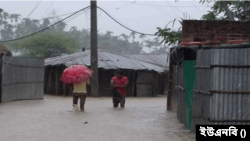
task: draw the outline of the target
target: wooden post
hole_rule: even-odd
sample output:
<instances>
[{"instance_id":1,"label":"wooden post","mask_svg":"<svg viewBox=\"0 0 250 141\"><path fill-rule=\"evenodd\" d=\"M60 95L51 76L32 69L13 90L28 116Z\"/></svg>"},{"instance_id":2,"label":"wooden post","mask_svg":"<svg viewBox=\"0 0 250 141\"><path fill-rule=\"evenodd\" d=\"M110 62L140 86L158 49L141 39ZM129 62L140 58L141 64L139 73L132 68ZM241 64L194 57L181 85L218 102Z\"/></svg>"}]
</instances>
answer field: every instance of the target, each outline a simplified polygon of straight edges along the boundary
<instances>
[{"instance_id":1,"label":"wooden post","mask_svg":"<svg viewBox=\"0 0 250 141\"><path fill-rule=\"evenodd\" d=\"M97 4L96 0L91 0L91 68L93 72L93 74L91 80L91 96L97 97L98 95L99 90L98 77L98 58L97 41Z\"/></svg>"},{"instance_id":2,"label":"wooden post","mask_svg":"<svg viewBox=\"0 0 250 141\"><path fill-rule=\"evenodd\" d=\"M67 95L67 86L64 82L62 86L63 88L63 92L62 90L63 96L65 96ZM61 75L63 72L66 68L66 66L62 66L61 70L62 68L62 72Z\"/></svg>"},{"instance_id":3,"label":"wooden post","mask_svg":"<svg viewBox=\"0 0 250 141\"><path fill-rule=\"evenodd\" d=\"M0 54L0 60L1 58L0 65L0 72L1 70L0 79L0 104L2 101L2 81L3 67L4 63L3 62L3 56L4 56L1 52Z\"/></svg>"},{"instance_id":4,"label":"wooden post","mask_svg":"<svg viewBox=\"0 0 250 141\"><path fill-rule=\"evenodd\" d=\"M48 84L47 86L48 82L48 74L47 67L45 67L44 72L45 70L44 77L44 91L45 95L47 92Z\"/></svg>"},{"instance_id":5,"label":"wooden post","mask_svg":"<svg viewBox=\"0 0 250 141\"><path fill-rule=\"evenodd\" d=\"M63 83L63 96L66 96L66 85L67 84Z\"/></svg>"},{"instance_id":6,"label":"wooden post","mask_svg":"<svg viewBox=\"0 0 250 141\"><path fill-rule=\"evenodd\" d=\"M52 94L52 85L51 87L52 83L52 67L48 67L48 78L49 76L48 81L48 86L47 90L48 94Z\"/></svg>"},{"instance_id":7,"label":"wooden post","mask_svg":"<svg viewBox=\"0 0 250 141\"><path fill-rule=\"evenodd\" d=\"M173 63L171 57L171 53L170 55L169 63L169 67L168 82L169 80L168 87L167 102L167 110L171 110L171 98L173 90L172 91L173 87L172 84L173 86ZM172 52L173 48L172 49L171 47L170 52Z\"/></svg>"},{"instance_id":8,"label":"wooden post","mask_svg":"<svg viewBox=\"0 0 250 141\"><path fill-rule=\"evenodd\" d=\"M135 75L135 71L133 69L132 73L133 71L133 77L132 82L128 82L132 84L132 97L134 97L135 91L135 80L136 82Z\"/></svg>"},{"instance_id":9,"label":"wooden post","mask_svg":"<svg viewBox=\"0 0 250 141\"><path fill-rule=\"evenodd\" d=\"M60 68L59 67L55 69L55 94L58 95L59 95L59 76L58 78L59 74L59 70Z\"/></svg>"}]
</instances>

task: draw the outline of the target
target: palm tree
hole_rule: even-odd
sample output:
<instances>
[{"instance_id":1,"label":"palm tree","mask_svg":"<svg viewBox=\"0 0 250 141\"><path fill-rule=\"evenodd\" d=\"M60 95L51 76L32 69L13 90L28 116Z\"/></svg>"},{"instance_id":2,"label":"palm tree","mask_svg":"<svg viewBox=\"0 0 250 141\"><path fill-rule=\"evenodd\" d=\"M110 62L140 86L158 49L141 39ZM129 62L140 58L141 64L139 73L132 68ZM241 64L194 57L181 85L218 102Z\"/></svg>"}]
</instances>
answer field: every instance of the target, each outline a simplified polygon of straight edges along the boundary
<instances>
[{"instance_id":1,"label":"palm tree","mask_svg":"<svg viewBox=\"0 0 250 141\"><path fill-rule=\"evenodd\" d=\"M118 40L119 36L114 36L113 39Z\"/></svg>"},{"instance_id":2,"label":"palm tree","mask_svg":"<svg viewBox=\"0 0 250 141\"><path fill-rule=\"evenodd\" d=\"M82 31L80 31L80 37L84 37L83 38L80 42L83 42L81 43L85 45L85 48L90 48L89 40L90 38L90 30L88 29L82 29Z\"/></svg>"},{"instance_id":3,"label":"palm tree","mask_svg":"<svg viewBox=\"0 0 250 141\"><path fill-rule=\"evenodd\" d=\"M40 21L35 19L30 21L32 22L32 24L35 28L39 29L40 25Z\"/></svg>"},{"instance_id":4,"label":"palm tree","mask_svg":"<svg viewBox=\"0 0 250 141\"><path fill-rule=\"evenodd\" d=\"M48 18L44 18L46 19L43 19L43 21L40 27L42 29L48 27L51 23L49 19Z\"/></svg>"},{"instance_id":5,"label":"palm tree","mask_svg":"<svg viewBox=\"0 0 250 141\"><path fill-rule=\"evenodd\" d=\"M72 26L74 27L71 27L68 33L70 34L68 35L74 38L79 40L78 41L84 40L83 39L81 35L80 37L80 32L78 31L76 26ZM81 38L81 39L80 40L80 38Z\"/></svg>"},{"instance_id":6,"label":"palm tree","mask_svg":"<svg viewBox=\"0 0 250 141\"><path fill-rule=\"evenodd\" d=\"M142 34L140 34L139 38L142 39L146 37L146 35Z\"/></svg>"},{"instance_id":7,"label":"palm tree","mask_svg":"<svg viewBox=\"0 0 250 141\"><path fill-rule=\"evenodd\" d=\"M72 26L70 29L71 33L72 32L78 31L76 26Z\"/></svg>"},{"instance_id":8,"label":"palm tree","mask_svg":"<svg viewBox=\"0 0 250 141\"><path fill-rule=\"evenodd\" d=\"M160 46L160 39L157 37L153 39L155 47L156 46Z\"/></svg>"},{"instance_id":9,"label":"palm tree","mask_svg":"<svg viewBox=\"0 0 250 141\"><path fill-rule=\"evenodd\" d=\"M134 41L136 33L136 32L133 31L131 32L129 37L132 37L133 41Z\"/></svg>"},{"instance_id":10,"label":"palm tree","mask_svg":"<svg viewBox=\"0 0 250 141\"><path fill-rule=\"evenodd\" d=\"M67 24L64 22L59 23L56 27L56 30L59 32L64 31L65 27L66 29Z\"/></svg>"},{"instance_id":11,"label":"palm tree","mask_svg":"<svg viewBox=\"0 0 250 141\"><path fill-rule=\"evenodd\" d=\"M23 24L24 24L29 27L32 25L32 21L28 18L24 18L23 20Z\"/></svg>"},{"instance_id":12,"label":"palm tree","mask_svg":"<svg viewBox=\"0 0 250 141\"><path fill-rule=\"evenodd\" d=\"M158 43L159 43L159 38L157 37L153 39L155 40L154 41Z\"/></svg>"},{"instance_id":13,"label":"palm tree","mask_svg":"<svg viewBox=\"0 0 250 141\"><path fill-rule=\"evenodd\" d=\"M128 36L125 34L124 34L119 35L125 39L123 40L128 40L129 36Z\"/></svg>"},{"instance_id":14,"label":"palm tree","mask_svg":"<svg viewBox=\"0 0 250 141\"><path fill-rule=\"evenodd\" d=\"M20 20L20 16L22 15L18 14L11 14L10 17L12 23L14 19L17 24L18 20Z\"/></svg>"},{"instance_id":15,"label":"palm tree","mask_svg":"<svg viewBox=\"0 0 250 141\"><path fill-rule=\"evenodd\" d=\"M155 43L149 40L151 39L149 39L145 41L147 47L149 48L149 52L151 52L151 48L152 48L154 44Z\"/></svg>"},{"instance_id":16,"label":"palm tree","mask_svg":"<svg viewBox=\"0 0 250 141\"><path fill-rule=\"evenodd\" d=\"M142 39L141 46L143 46L144 42L144 40L143 39L147 36L143 34L141 34L140 33L139 38Z\"/></svg>"},{"instance_id":17,"label":"palm tree","mask_svg":"<svg viewBox=\"0 0 250 141\"><path fill-rule=\"evenodd\" d=\"M9 14L7 12L3 12L3 17L6 21L9 17Z\"/></svg>"},{"instance_id":18,"label":"palm tree","mask_svg":"<svg viewBox=\"0 0 250 141\"><path fill-rule=\"evenodd\" d=\"M88 34L86 35L90 34L90 30L88 29L84 29L81 31L83 34Z\"/></svg>"},{"instance_id":19,"label":"palm tree","mask_svg":"<svg viewBox=\"0 0 250 141\"><path fill-rule=\"evenodd\" d=\"M1 25L5 26L9 23L7 21L1 21Z\"/></svg>"},{"instance_id":20,"label":"palm tree","mask_svg":"<svg viewBox=\"0 0 250 141\"><path fill-rule=\"evenodd\" d=\"M107 31L105 35L105 36L110 37L112 36L113 32L111 31Z\"/></svg>"},{"instance_id":21,"label":"palm tree","mask_svg":"<svg viewBox=\"0 0 250 141\"><path fill-rule=\"evenodd\" d=\"M6 24L5 26L4 24L4 27L1 31L1 36L3 40L11 39L14 35L13 30L14 26L10 24Z\"/></svg>"}]
</instances>

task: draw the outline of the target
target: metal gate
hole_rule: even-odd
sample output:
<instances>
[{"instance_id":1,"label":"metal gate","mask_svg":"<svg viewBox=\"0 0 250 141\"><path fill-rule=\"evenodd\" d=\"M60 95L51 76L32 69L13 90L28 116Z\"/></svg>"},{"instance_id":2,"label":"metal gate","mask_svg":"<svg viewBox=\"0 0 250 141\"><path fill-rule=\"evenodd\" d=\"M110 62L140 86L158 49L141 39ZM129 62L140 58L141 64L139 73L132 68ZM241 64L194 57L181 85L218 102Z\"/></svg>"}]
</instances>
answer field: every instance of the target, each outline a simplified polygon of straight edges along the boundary
<instances>
[{"instance_id":1,"label":"metal gate","mask_svg":"<svg viewBox=\"0 0 250 141\"><path fill-rule=\"evenodd\" d=\"M154 86L155 86L154 84L156 79L156 75L152 73L144 72L138 72L136 83L136 96L139 97L151 97L155 96L154 94L155 90Z\"/></svg>"},{"instance_id":2,"label":"metal gate","mask_svg":"<svg viewBox=\"0 0 250 141\"><path fill-rule=\"evenodd\" d=\"M8 102L18 100L26 100L41 99L43 98L44 90L44 59L30 58L8 57L3 56L1 63L2 72L1 75L1 81L0 102Z\"/></svg>"}]
</instances>

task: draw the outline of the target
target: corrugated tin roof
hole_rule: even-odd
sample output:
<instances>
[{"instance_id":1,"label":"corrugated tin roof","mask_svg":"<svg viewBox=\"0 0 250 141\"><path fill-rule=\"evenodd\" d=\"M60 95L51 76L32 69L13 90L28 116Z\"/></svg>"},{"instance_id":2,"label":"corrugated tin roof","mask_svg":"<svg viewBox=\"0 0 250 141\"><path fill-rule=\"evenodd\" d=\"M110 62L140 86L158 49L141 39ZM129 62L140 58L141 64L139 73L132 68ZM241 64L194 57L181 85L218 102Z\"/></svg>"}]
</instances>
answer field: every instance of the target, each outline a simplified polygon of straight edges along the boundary
<instances>
[{"instance_id":1,"label":"corrugated tin roof","mask_svg":"<svg viewBox=\"0 0 250 141\"><path fill-rule=\"evenodd\" d=\"M167 54L163 55L151 55L131 54L118 54L104 51L98 50L98 66L99 68L108 69L115 69L119 68L122 69L143 70L150 70L159 72L163 72L164 70L168 69L167 64ZM83 65L90 66L90 51L84 51L86 52L74 53L76 54L67 55L45 59L45 66L50 66L59 65L63 64L68 67L72 65L79 64Z\"/></svg>"},{"instance_id":2,"label":"corrugated tin roof","mask_svg":"<svg viewBox=\"0 0 250 141\"><path fill-rule=\"evenodd\" d=\"M154 64L161 66L166 67L168 66L167 59L167 54L160 54L156 55L146 54L122 54L120 55L135 59L141 61L143 61Z\"/></svg>"}]
</instances>

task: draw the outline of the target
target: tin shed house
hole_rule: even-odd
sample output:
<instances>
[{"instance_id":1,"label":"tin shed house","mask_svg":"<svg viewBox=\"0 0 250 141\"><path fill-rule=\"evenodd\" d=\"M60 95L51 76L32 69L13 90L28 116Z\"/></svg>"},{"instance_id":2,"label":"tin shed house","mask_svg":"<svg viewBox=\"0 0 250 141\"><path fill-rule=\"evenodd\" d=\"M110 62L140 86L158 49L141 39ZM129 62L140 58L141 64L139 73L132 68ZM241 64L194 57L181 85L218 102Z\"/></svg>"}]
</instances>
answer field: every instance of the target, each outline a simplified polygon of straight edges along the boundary
<instances>
[{"instance_id":1,"label":"tin shed house","mask_svg":"<svg viewBox=\"0 0 250 141\"><path fill-rule=\"evenodd\" d=\"M98 53L99 80L99 96L111 96L111 91L110 82L111 78L115 75L115 70L119 69L123 70L125 76L127 76L129 81L129 85L127 89L127 96L142 97L151 97L155 96L159 94L164 94L165 85L166 80L167 66L167 54L152 55L130 54L120 54L99 50ZM72 65L78 64L88 66L90 66L90 51L83 52L57 57L49 58L45 60L45 93L49 94L58 95L71 95L72 90L66 85L59 81L59 79L64 69ZM90 88L87 89L90 90Z\"/></svg>"}]
</instances>

